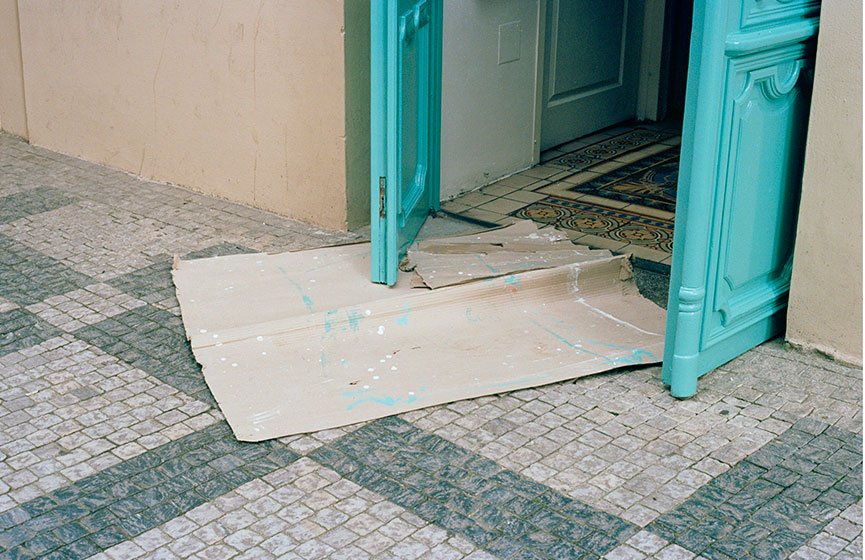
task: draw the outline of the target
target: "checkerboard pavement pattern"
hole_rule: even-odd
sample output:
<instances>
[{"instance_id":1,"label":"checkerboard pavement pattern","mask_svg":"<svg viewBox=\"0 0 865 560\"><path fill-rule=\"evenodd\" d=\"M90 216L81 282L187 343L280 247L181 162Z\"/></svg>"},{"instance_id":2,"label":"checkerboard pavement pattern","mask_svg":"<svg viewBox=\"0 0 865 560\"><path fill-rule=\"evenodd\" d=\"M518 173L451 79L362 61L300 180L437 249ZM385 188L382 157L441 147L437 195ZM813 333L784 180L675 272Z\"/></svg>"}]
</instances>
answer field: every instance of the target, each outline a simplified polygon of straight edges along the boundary
<instances>
[{"instance_id":1,"label":"checkerboard pavement pattern","mask_svg":"<svg viewBox=\"0 0 865 560\"><path fill-rule=\"evenodd\" d=\"M862 371L768 342L703 377L696 397L676 401L663 389L658 367L617 371L563 383L433 407L358 425L253 444L235 440L210 394L186 342L170 275L171 259L322 246L356 240L357 235L329 231L39 149L7 135L0 135L0 558L197 559L549 559L596 558L619 559L860 558L862 554Z\"/></svg>"}]
</instances>

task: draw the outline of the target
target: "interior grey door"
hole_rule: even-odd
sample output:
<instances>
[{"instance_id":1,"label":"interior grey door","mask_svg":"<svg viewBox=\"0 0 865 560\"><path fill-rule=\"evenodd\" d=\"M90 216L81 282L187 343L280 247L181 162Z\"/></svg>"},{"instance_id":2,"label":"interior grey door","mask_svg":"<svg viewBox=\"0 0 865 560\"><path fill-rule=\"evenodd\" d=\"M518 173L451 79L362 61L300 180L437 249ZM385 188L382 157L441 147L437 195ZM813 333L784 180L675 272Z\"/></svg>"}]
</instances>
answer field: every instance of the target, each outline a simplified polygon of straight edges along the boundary
<instances>
[{"instance_id":1,"label":"interior grey door","mask_svg":"<svg viewBox=\"0 0 865 560\"><path fill-rule=\"evenodd\" d=\"M546 13L541 122L541 151L636 116L643 14L644 6L643 0L547 0Z\"/></svg>"}]
</instances>

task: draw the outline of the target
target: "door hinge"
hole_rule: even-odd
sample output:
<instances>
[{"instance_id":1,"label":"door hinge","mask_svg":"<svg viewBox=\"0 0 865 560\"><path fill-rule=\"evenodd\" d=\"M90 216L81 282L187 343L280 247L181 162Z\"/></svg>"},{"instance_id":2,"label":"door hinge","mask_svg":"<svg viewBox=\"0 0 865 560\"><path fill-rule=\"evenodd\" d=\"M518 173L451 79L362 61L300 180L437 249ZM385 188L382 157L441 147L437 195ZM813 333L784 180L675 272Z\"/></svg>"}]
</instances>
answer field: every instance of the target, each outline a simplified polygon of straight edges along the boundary
<instances>
[{"instance_id":1,"label":"door hinge","mask_svg":"<svg viewBox=\"0 0 865 560\"><path fill-rule=\"evenodd\" d=\"M380 219L386 219L386 177L379 177L379 215Z\"/></svg>"}]
</instances>

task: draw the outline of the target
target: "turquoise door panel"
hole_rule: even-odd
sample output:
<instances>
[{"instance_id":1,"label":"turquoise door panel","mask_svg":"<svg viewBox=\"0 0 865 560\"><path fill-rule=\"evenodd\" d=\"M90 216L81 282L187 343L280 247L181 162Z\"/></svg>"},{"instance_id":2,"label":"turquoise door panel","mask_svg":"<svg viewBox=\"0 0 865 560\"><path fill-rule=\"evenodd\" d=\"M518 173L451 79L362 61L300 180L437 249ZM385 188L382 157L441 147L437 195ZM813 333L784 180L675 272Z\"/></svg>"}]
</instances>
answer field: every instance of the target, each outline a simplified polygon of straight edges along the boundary
<instances>
[{"instance_id":1,"label":"turquoise door panel","mask_svg":"<svg viewBox=\"0 0 865 560\"><path fill-rule=\"evenodd\" d=\"M372 281L391 285L396 282L398 263L430 212L438 210L439 200L440 108L442 0L378 0L371 3L371 198Z\"/></svg>"},{"instance_id":2,"label":"turquoise door panel","mask_svg":"<svg viewBox=\"0 0 865 560\"><path fill-rule=\"evenodd\" d=\"M784 328L801 183L820 2L811 0L719 0L711 2L695 2L683 136L663 374L673 396L686 397L695 394L698 377L758 344L781 333Z\"/></svg>"}]
</instances>

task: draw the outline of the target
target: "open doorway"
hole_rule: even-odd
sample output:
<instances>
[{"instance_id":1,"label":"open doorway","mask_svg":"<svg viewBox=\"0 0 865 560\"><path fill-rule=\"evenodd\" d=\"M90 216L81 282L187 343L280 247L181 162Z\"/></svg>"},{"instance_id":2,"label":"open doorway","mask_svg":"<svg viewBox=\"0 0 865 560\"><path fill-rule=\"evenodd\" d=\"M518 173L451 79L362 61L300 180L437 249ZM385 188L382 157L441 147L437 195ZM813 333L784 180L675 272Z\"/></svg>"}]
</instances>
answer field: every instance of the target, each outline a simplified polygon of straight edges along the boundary
<instances>
[{"instance_id":1,"label":"open doorway","mask_svg":"<svg viewBox=\"0 0 865 560\"><path fill-rule=\"evenodd\" d=\"M507 224L524 218L555 226L568 234L575 243L634 255L640 268L668 275L672 252L682 121L692 9L688 0L671 0L662 4L660 12L652 14L642 2L600 2L590 18L585 12L568 8L571 4L549 0L537 41L545 45L543 54L538 53L540 125L536 131L540 146L536 165L443 203L444 212L485 225ZM651 119L639 118L638 97L647 93L653 97ZM656 57L657 65L648 79L641 76L640 53ZM650 288L657 303L667 304L666 282L660 281ZM646 16L663 25L663 31L646 24ZM651 28L654 37L643 37L645 27Z\"/></svg>"}]
</instances>

